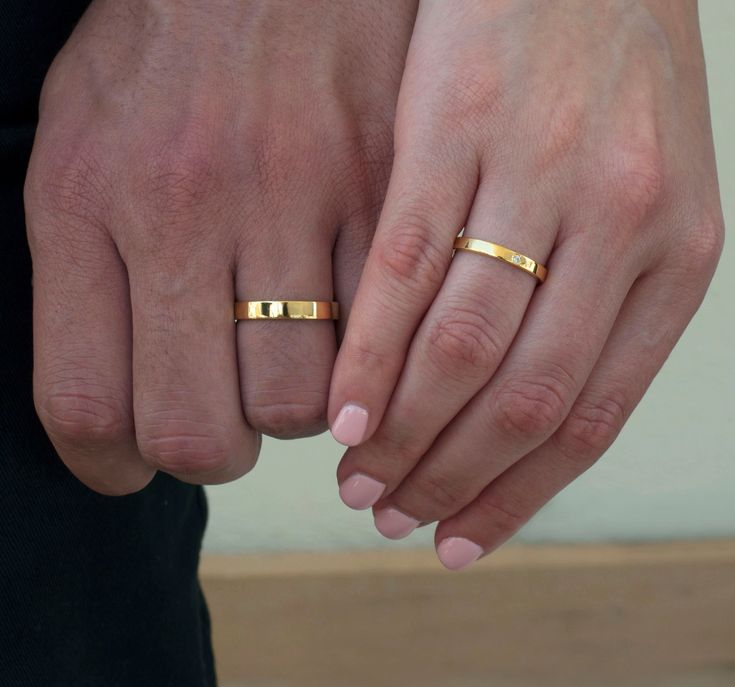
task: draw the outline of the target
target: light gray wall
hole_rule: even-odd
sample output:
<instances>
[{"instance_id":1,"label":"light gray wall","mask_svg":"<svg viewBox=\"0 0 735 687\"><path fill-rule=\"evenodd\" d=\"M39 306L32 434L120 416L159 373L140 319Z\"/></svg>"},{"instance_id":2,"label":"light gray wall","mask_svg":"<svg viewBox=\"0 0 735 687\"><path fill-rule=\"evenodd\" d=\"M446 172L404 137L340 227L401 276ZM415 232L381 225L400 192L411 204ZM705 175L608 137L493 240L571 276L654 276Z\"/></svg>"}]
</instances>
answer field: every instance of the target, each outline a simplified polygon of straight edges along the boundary
<instances>
[{"instance_id":1,"label":"light gray wall","mask_svg":"<svg viewBox=\"0 0 735 687\"><path fill-rule=\"evenodd\" d=\"M707 297L662 370L614 445L597 465L550 503L518 536L519 541L551 541L629 540L699 536L735 535L735 241L732 236L735 214L735 3L731 0L701 0L700 4L721 189L728 232L724 253ZM327 435L305 440L282 442L266 439L259 464L251 474L233 484L208 488L210 519L204 549L223 551L360 548L431 545L433 528L426 527L400 543L387 541L375 532L369 512L351 512L338 499L334 472L342 449Z\"/></svg>"}]
</instances>

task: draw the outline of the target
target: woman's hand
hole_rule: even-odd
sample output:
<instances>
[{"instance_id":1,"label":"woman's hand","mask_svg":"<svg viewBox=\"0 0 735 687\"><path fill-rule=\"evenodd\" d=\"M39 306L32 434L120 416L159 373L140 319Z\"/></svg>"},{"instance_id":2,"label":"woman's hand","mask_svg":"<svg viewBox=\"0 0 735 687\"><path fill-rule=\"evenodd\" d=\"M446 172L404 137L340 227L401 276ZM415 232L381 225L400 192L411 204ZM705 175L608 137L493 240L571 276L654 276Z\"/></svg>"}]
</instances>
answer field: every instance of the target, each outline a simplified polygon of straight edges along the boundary
<instances>
[{"instance_id":1,"label":"woman's hand","mask_svg":"<svg viewBox=\"0 0 735 687\"><path fill-rule=\"evenodd\" d=\"M65 464L87 485L106 494L122 494L141 489L159 468L189 482L223 482L243 474L256 462L260 433L296 437L325 430L328 389L336 349L335 330L332 322L250 322L233 324L233 301L248 299L339 299L346 313L374 228L390 170L395 102L416 9L415 0L353 3L234 0L206 3L189 0L96 0L51 68L44 87L39 128L26 187L27 218L34 270L34 395L39 416Z\"/></svg>"},{"instance_id":2,"label":"woman's hand","mask_svg":"<svg viewBox=\"0 0 735 687\"><path fill-rule=\"evenodd\" d=\"M350 446L337 471L342 499L355 509L373 506L377 528L388 537L404 537L421 522L440 521L436 534L437 554L448 568L461 569L503 542L549 499L599 458L617 435L701 303L721 253L724 235L709 120L704 67L695 2L513 0L452 3L439 0L421 0L403 79L396 118L394 168L373 246L360 284L332 381L329 416L335 437ZM548 266L545 283L505 262L462 251L452 259L452 241L464 225L466 235L505 245Z\"/></svg>"}]
</instances>

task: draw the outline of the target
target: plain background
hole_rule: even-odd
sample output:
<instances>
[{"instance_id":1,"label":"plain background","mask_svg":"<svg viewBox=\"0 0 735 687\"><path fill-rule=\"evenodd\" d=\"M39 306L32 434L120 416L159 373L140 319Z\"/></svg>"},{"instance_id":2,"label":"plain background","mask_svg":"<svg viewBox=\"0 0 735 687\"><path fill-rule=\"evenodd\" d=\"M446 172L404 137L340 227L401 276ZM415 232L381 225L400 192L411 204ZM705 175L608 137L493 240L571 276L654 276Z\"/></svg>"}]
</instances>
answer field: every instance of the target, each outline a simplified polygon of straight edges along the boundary
<instances>
[{"instance_id":1,"label":"plain background","mask_svg":"<svg viewBox=\"0 0 735 687\"><path fill-rule=\"evenodd\" d=\"M731 0L700 0L700 7L721 192L727 229L725 249L705 301L623 431L602 459L542 510L515 538L521 541L620 541L735 535L735 270L735 244L730 231L735 221L735 4ZM335 469L343 449L326 434L315 438L292 441L265 440L262 455L254 471L236 483L206 488L211 509L204 550L226 552L432 546L434 527L425 527L400 542L387 541L375 531L370 511L352 512L338 499Z\"/></svg>"}]
</instances>

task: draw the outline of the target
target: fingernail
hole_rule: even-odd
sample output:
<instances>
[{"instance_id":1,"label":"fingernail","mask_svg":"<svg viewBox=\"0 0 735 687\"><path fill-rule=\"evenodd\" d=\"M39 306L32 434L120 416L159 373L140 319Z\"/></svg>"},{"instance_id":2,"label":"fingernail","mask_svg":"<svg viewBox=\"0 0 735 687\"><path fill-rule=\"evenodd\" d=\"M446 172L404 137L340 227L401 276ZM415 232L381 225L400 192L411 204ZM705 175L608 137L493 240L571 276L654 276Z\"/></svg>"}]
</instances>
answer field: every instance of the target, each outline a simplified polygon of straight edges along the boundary
<instances>
[{"instance_id":1,"label":"fingernail","mask_svg":"<svg viewBox=\"0 0 735 687\"><path fill-rule=\"evenodd\" d=\"M482 547L468 539L460 537L450 537L442 540L437 547L437 554L442 564L448 569L457 571L467 568L480 558L483 553Z\"/></svg>"},{"instance_id":2,"label":"fingernail","mask_svg":"<svg viewBox=\"0 0 735 687\"><path fill-rule=\"evenodd\" d=\"M331 428L331 432L334 438L340 443L347 446L354 446L359 444L365 436L368 422L368 411L364 408L352 403L348 403L343 406Z\"/></svg>"},{"instance_id":3,"label":"fingernail","mask_svg":"<svg viewBox=\"0 0 735 687\"><path fill-rule=\"evenodd\" d=\"M400 539L405 537L418 527L419 521L409 516L394 508L386 508L376 512L374 516L375 525L378 531L384 536L391 539Z\"/></svg>"},{"instance_id":4,"label":"fingernail","mask_svg":"<svg viewBox=\"0 0 735 687\"><path fill-rule=\"evenodd\" d=\"M349 477L340 485L339 490L340 497L345 504L351 508L358 510L366 509L376 503L386 488L386 485L368 476L361 473L355 473Z\"/></svg>"}]
</instances>

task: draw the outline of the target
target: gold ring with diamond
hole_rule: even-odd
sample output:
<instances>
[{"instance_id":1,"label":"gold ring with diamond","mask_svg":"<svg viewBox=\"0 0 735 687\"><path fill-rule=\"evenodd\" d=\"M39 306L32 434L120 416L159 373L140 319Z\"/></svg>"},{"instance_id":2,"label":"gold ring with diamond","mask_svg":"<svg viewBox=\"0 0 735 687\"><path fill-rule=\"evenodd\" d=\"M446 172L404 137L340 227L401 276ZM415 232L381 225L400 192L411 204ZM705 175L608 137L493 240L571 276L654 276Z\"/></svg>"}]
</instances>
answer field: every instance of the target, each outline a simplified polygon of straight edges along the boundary
<instances>
[{"instance_id":1,"label":"gold ring with diamond","mask_svg":"<svg viewBox=\"0 0 735 687\"><path fill-rule=\"evenodd\" d=\"M545 281L547 274L547 268L529 257L506 247L485 240L462 236L456 239L453 246L454 250L463 250L477 253L502 260L513 266L523 270L535 277L541 282Z\"/></svg>"}]
</instances>

